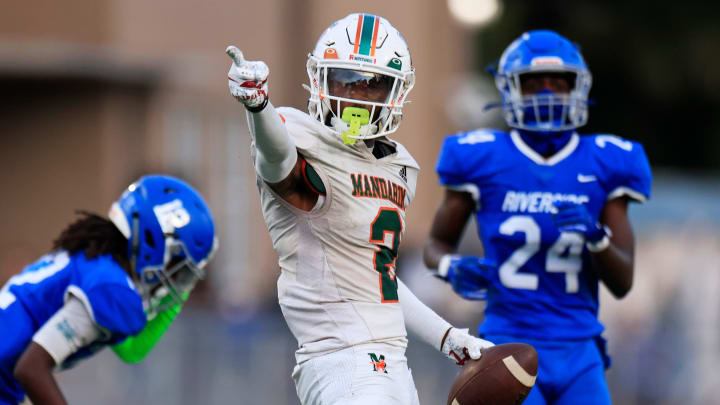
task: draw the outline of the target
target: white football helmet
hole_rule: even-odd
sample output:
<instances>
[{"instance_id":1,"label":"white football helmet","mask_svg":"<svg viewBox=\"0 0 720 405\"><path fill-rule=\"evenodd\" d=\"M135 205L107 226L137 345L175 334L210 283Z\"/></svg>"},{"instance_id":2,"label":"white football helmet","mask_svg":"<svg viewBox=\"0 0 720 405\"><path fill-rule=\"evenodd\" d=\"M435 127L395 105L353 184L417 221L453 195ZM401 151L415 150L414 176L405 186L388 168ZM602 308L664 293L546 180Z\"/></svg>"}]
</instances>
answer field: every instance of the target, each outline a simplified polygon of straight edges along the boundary
<instances>
[{"instance_id":1,"label":"white football helmet","mask_svg":"<svg viewBox=\"0 0 720 405\"><path fill-rule=\"evenodd\" d=\"M354 13L332 24L320 37L312 53L308 55L307 70L310 82L308 110L310 115L342 136L344 143L352 145L359 139L375 138L392 133L397 129L402 118L402 106L414 84L415 76L408 47L402 35L385 19L375 15ZM352 98L346 95L333 94L333 89L350 84L357 86L359 82L366 92L364 99ZM365 119L349 119L346 110L360 111ZM364 108L346 108L340 112L340 101L362 106ZM371 91L378 95L374 98L367 95ZM365 107L370 114L364 114Z\"/></svg>"}]
</instances>

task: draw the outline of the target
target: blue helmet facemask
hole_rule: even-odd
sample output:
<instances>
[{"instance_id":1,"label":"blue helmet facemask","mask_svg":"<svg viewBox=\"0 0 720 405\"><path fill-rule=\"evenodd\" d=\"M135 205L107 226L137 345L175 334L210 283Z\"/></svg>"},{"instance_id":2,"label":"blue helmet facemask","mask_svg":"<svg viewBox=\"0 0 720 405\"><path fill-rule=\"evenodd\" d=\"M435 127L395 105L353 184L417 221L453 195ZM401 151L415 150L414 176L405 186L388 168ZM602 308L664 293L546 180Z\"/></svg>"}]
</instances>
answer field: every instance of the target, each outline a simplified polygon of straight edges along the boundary
<instances>
[{"instance_id":1,"label":"blue helmet facemask","mask_svg":"<svg viewBox=\"0 0 720 405\"><path fill-rule=\"evenodd\" d=\"M529 96L523 96L522 113L519 119L525 126L533 127L533 130L544 131L553 131L554 129L561 128L570 124L568 115L568 95L557 94L552 91L547 89L542 90Z\"/></svg>"}]
</instances>

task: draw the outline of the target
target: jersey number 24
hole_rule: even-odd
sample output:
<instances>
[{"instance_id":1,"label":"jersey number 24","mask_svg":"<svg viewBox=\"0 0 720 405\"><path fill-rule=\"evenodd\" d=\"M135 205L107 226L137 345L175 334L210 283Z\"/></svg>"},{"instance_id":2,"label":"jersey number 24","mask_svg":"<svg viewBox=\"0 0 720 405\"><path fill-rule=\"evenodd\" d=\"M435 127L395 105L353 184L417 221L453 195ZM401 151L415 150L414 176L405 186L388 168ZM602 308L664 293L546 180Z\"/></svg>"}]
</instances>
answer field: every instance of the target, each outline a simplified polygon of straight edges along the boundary
<instances>
[{"instance_id":1,"label":"jersey number 24","mask_svg":"<svg viewBox=\"0 0 720 405\"><path fill-rule=\"evenodd\" d=\"M499 269L499 278L504 287L522 289L537 290L539 282L537 274L519 272L529 259L540 250L541 242L541 231L539 226L531 216L516 215L510 217L501 224L499 230L501 234L510 236L518 232L525 233L525 243L511 254L502 264ZM584 237L579 234L563 232L548 250L545 266L545 271L553 273L565 273L566 293L577 293L579 289L579 274L582 268L582 260L581 256L584 242Z\"/></svg>"}]
</instances>

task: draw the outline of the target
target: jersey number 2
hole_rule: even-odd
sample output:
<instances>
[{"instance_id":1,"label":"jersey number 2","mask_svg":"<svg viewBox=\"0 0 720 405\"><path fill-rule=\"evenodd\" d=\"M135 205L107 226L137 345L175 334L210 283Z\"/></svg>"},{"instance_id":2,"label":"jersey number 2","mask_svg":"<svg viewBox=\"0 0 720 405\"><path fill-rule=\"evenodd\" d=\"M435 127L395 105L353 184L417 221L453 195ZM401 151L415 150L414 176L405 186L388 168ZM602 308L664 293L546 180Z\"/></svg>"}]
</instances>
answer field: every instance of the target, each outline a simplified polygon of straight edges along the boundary
<instances>
[{"instance_id":1,"label":"jersey number 2","mask_svg":"<svg viewBox=\"0 0 720 405\"><path fill-rule=\"evenodd\" d=\"M373 261L375 270L379 272L379 279L381 298L382 303L394 302L398 302L398 283L396 279L395 261L397 257L403 225L397 209L385 207L379 209L378 213L371 225L371 231L370 242L378 246L379 250L374 253Z\"/></svg>"},{"instance_id":2,"label":"jersey number 2","mask_svg":"<svg viewBox=\"0 0 720 405\"><path fill-rule=\"evenodd\" d=\"M520 268L535 254L540 250L541 238L541 232L539 226L532 217L516 215L509 218L500 225L499 233L510 236L520 231L525 234L525 244L514 251L503 263L499 269L499 277L503 285L509 288L536 290L539 282L537 274L519 273ZM553 273L565 273L566 293L577 293L579 289L579 279L578 275L582 267L581 255L583 247L584 239L581 235L574 233L563 232L548 251L545 266L545 271Z\"/></svg>"}]
</instances>

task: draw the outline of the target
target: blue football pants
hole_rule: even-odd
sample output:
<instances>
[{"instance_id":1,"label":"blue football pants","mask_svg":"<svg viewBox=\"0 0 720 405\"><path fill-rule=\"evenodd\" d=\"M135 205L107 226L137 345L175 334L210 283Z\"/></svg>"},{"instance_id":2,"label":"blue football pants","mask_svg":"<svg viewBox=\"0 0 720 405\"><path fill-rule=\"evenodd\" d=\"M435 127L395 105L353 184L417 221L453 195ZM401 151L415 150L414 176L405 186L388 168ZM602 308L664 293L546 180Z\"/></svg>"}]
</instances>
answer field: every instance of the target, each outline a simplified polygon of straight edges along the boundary
<instances>
[{"instance_id":1,"label":"blue football pants","mask_svg":"<svg viewBox=\"0 0 720 405\"><path fill-rule=\"evenodd\" d=\"M605 355L595 339L558 341L536 340L510 336L496 335L485 335L484 338L496 344L519 342L530 344L536 349L539 358L538 375L535 385L523 404L528 405L611 405L611 400L605 377Z\"/></svg>"}]
</instances>

